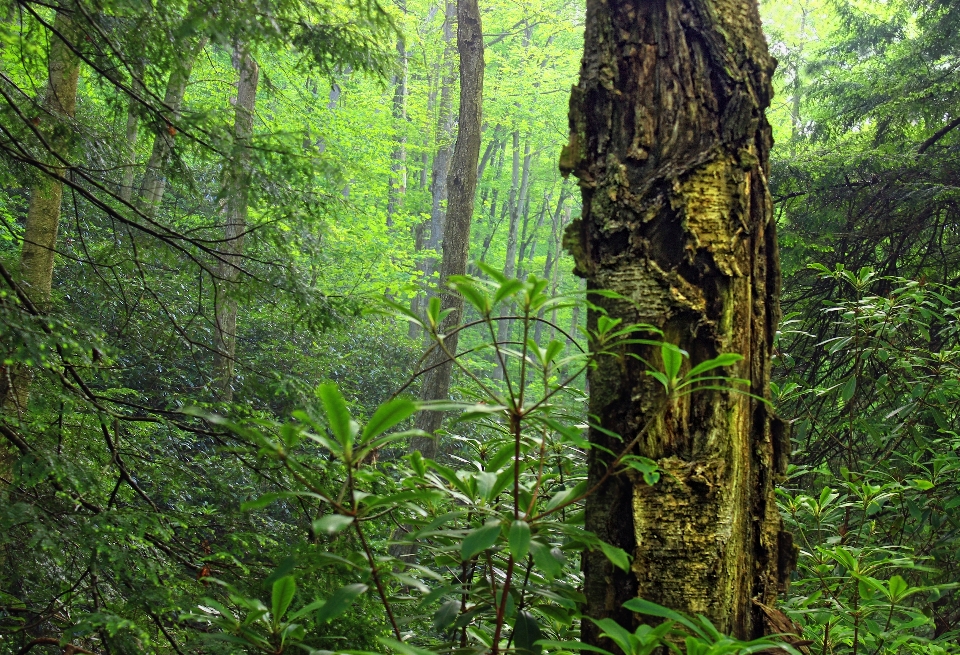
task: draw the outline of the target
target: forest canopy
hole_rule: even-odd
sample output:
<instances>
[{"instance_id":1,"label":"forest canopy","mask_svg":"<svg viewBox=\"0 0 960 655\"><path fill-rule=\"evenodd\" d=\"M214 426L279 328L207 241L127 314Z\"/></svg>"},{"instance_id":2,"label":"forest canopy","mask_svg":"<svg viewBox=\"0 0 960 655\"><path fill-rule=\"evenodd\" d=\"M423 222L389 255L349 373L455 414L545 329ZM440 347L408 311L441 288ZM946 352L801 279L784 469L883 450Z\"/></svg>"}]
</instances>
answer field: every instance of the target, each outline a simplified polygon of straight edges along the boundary
<instances>
[{"instance_id":1,"label":"forest canopy","mask_svg":"<svg viewBox=\"0 0 960 655\"><path fill-rule=\"evenodd\" d=\"M0 13L0 653L315 653L707 654L766 652L884 655L960 653L960 6L938 0L656 0L651 2L455 0L4 0Z\"/></svg>"}]
</instances>

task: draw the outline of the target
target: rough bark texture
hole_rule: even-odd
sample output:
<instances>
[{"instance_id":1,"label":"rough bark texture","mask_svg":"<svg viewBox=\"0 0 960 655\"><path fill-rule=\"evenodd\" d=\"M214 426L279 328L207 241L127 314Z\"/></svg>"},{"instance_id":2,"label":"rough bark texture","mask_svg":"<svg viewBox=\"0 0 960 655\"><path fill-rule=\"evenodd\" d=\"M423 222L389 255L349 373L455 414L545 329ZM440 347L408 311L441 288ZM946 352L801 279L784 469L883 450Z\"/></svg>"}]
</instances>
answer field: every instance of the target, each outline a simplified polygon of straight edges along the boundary
<instances>
[{"instance_id":1,"label":"rough bark texture","mask_svg":"<svg viewBox=\"0 0 960 655\"><path fill-rule=\"evenodd\" d=\"M477 186L477 171L481 140L482 97L484 69L484 49L480 11L476 0L459 0L457 4L457 41L460 60L460 99L458 135L450 166L448 181L448 198L447 221L443 243L440 273L441 285L452 276L464 274L469 251L471 225ZM445 399L448 395L453 363L447 362L425 374L421 394L423 400ZM440 330L447 330L459 324L462 318L464 304L463 297L448 292L442 296L442 308L452 310ZM440 426L442 416L439 412L421 412L417 418L417 427L433 434ZM416 440L413 445L425 455L432 457L436 454L436 439ZM445 339L445 345L450 352L456 352L458 341L456 332ZM430 366L446 358L438 353L426 366Z\"/></svg>"},{"instance_id":2,"label":"rough bark texture","mask_svg":"<svg viewBox=\"0 0 960 655\"><path fill-rule=\"evenodd\" d=\"M583 218L569 227L567 244L589 289L613 289L633 302L592 298L625 323L647 322L664 330L665 339L690 352L693 365L727 351L745 357L728 372L750 381L750 392L769 399L771 344L779 316L779 260L767 178L771 133L763 111L770 103L775 62L768 53L755 0L587 0L585 52L579 84L573 89L570 106L570 140L561 157L561 170L575 173L583 194ZM782 425L764 404L740 393L704 391L685 397L661 411L663 391L634 357L607 358L589 375L590 411L628 443L652 420L652 427L638 446L639 453L657 461L665 473L654 487L625 475L611 477L587 503L587 528L634 556L630 573L613 568L600 553L585 554L587 615L637 623L620 605L636 595L682 611L707 615L721 630L749 638L767 630L755 600L771 606L791 567L794 549L776 508L773 486L784 472L788 443ZM599 450L591 451L589 477L601 480L608 460ZM621 444L594 430L590 440L615 451ZM598 629L584 621L584 640L598 643ZM647 361L658 362L654 349L630 346ZM590 311L587 323L595 327L597 314Z\"/></svg>"},{"instance_id":3,"label":"rough bark texture","mask_svg":"<svg viewBox=\"0 0 960 655\"><path fill-rule=\"evenodd\" d=\"M154 215L163 197L167 181L165 170L175 143L176 127L181 115L181 106L196 58L203 48L206 42L204 37L185 44L183 60L171 70L164 96L164 110L168 117L164 123L156 125L156 135L140 188L139 209L148 216Z\"/></svg>"},{"instance_id":4,"label":"rough bark texture","mask_svg":"<svg viewBox=\"0 0 960 655\"><path fill-rule=\"evenodd\" d=\"M214 367L214 383L220 400L232 401L235 358L238 305L233 289L241 272L240 263L242 259L244 237L247 230L247 220L251 167L251 143L259 74L258 64L245 49L238 47L239 75L237 98L235 107L234 154L226 168L227 172L224 184L224 241L220 249L223 258L218 267L218 275L216 301L216 349Z\"/></svg>"}]
</instances>

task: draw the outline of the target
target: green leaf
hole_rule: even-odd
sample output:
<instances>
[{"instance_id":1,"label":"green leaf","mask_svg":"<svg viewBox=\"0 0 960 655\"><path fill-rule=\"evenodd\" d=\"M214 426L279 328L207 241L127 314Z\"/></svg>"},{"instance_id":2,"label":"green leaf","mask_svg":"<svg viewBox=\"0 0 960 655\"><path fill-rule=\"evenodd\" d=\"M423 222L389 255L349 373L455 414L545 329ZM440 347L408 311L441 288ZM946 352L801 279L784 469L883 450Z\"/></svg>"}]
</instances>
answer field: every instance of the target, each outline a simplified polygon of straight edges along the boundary
<instances>
[{"instance_id":1,"label":"green leaf","mask_svg":"<svg viewBox=\"0 0 960 655\"><path fill-rule=\"evenodd\" d=\"M434 615L433 622L433 629L440 631L447 629L456 619L460 611L461 602L457 600L449 600L442 604Z\"/></svg>"},{"instance_id":2,"label":"green leaf","mask_svg":"<svg viewBox=\"0 0 960 655\"><path fill-rule=\"evenodd\" d=\"M356 430L356 425L352 420L345 401L334 383L320 385L317 391L325 411L329 426L334 435L344 447L347 452L349 452Z\"/></svg>"},{"instance_id":3,"label":"green leaf","mask_svg":"<svg viewBox=\"0 0 960 655\"><path fill-rule=\"evenodd\" d=\"M319 609L325 605L327 601L322 599L321 600L317 600L300 609L287 617L288 621L294 621Z\"/></svg>"},{"instance_id":4,"label":"green leaf","mask_svg":"<svg viewBox=\"0 0 960 655\"><path fill-rule=\"evenodd\" d=\"M598 620L589 619L598 626L602 631L608 637L621 648L624 653L632 653L631 642L632 635L615 621L609 618L605 618Z\"/></svg>"},{"instance_id":5,"label":"green leaf","mask_svg":"<svg viewBox=\"0 0 960 655\"><path fill-rule=\"evenodd\" d=\"M365 442L376 437L413 415L417 410L416 403L406 398L396 398L385 403L378 408L367 423L362 434L362 440Z\"/></svg>"},{"instance_id":6,"label":"green leaf","mask_svg":"<svg viewBox=\"0 0 960 655\"><path fill-rule=\"evenodd\" d=\"M663 343L661 346L661 355L664 365L664 371L668 380L675 380L678 376L682 364L684 352L673 344Z\"/></svg>"},{"instance_id":7,"label":"green leaf","mask_svg":"<svg viewBox=\"0 0 960 655\"><path fill-rule=\"evenodd\" d=\"M841 400L845 403L851 399L855 393L857 386L857 381L856 376L851 376L847 382L843 386L841 390Z\"/></svg>"},{"instance_id":8,"label":"green leaf","mask_svg":"<svg viewBox=\"0 0 960 655\"><path fill-rule=\"evenodd\" d=\"M291 603L296 591L296 584L293 576L284 576L274 582L272 586L271 605L271 612L274 625L277 625L285 613Z\"/></svg>"},{"instance_id":9,"label":"green leaf","mask_svg":"<svg viewBox=\"0 0 960 655\"><path fill-rule=\"evenodd\" d=\"M531 531L530 526L525 520L514 520L509 531L509 546L510 552L516 562L524 559L529 551L531 539Z\"/></svg>"},{"instance_id":10,"label":"green leaf","mask_svg":"<svg viewBox=\"0 0 960 655\"><path fill-rule=\"evenodd\" d=\"M281 492L271 492L262 495L258 498L250 501L243 502L240 507L241 511L249 511L263 508L271 504L283 496L287 495Z\"/></svg>"},{"instance_id":11,"label":"green leaf","mask_svg":"<svg viewBox=\"0 0 960 655\"><path fill-rule=\"evenodd\" d=\"M703 635L702 630L687 617L675 611L644 599L640 598L635 598L629 600L623 604L624 608L634 612L667 619L675 621L689 628L698 634Z\"/></svg>"},{"instance_id":12,"label":"green leaf","mask_svg":"<svg viewBox=\"0 0 960 655\"><path fill-rule=\"evenodd\" d=\"M733 353L723 353L715 358L702 362L691 369L686 377L690 378L714 369L731 365L740 361L744 358L741 355Z\"/></svg>"},{"instance_id":13,"label":"green leaf","mask_svg":"<svg viewBox=\"0 0 960 655\"><path fill-rule=\"evenodd\" d=\"M345 586L333 594L319 610L316 616L316 621L321 623L329 621L343 613L356 598L367 591L368 585L358 583Z\"/></svg>"},{"instance_id":14,"label":"green leaf","mask_svg":"<svg viewBox=\"0 0 960 655\"><path fill-rule=\"evenodd\" d=\"M530 550L533 556L535 565L548 581L552 581L562 573L562 562L554 556L553 550L548 546L536 541L531 541Z\"/></svg>"},{"instance_id":15,"label":"green leaf","mask_svg":"<svg viewBox=\"0 0 960 655\"><path fill-rule=\"evenodd\" d=\"M624 571L629 572L630 568L630 559L628 555L624 550L601 541L600 546L602 551L609 561L617 567Z\"/></svg>"},{"instance_id":16,"label":"green leaf","mask_svg":"<svg viewBox=\"0 0 960 655\"><path fill-rule=\"evenodd\" d=\"M330 514L312 522L312 526L314 533L329 536L339 533L353 523L354 517L338 514Z\"/></svg>"},{"instance_id":17,"label":"green leaf","mask_svg":"<svg viewBox=\"0 0 960 655\"><path fill-rule=\"evenodd\" d=\"M514 625L513 638L514 644L518 650L537 655L542 652L542 646L536 645L536 642L542 638L541 630L534 616L529 612L525 610L521 610L517 615L516 621Z\"/></svg>"},{"instance_id":18,"label":"green leaf","mask_svg":"<svg viewBox=\"0 0 960 655\"><path fill-rule=\"evenodd\" d=\"M899 575L894 575L889 581L889 591L891 600L895 602L899 601L902 598L909 587L906 581Z\"/></svg>"},{"instance_id":19,"label":"green leaf","mask_svg":"<svg viewBox=\"0 0 960 655\"><path fill-rule=\"evenodd\" d=\"M386 637L377 637L377 640L392 650L403 655L437 655L433 652L417 646Z\"/></svg>"},{"instance_id":20,"label":"green leaf","mask_svg":"<svg viewBox=\"0 0 960 655\"><path fill-rule=\"evenodd\" d=\"M499 522L491 522L479 528L475 529L468 533L461 546L461 557L464 561L472 559L476 555L490 547L496 542L501 530Z\"/></svg>"},{"instance_id":21,"label":"green leaf","mask_svg":"<svg viewBox=\"0 0 960 655\"><path fill-rule=\"evenodd\" d=\"M500 284L495 293L493 299L493 305L495 306L505 299L513 296L523 289L523 283L517 279L509 279Z\"/></svg>"},{"instance_id":22,"label":"green leaf","mask_svg":"<svg viewBox=\"0 0 960 655\"><path fill-rule=\"evenodd\" d=\"M598 647L585 644L578 642L564 642L552 640L541 639L535 644L553 649L576 651L585 651L599 653L602 655L614 655L609 651Z\"/></svg>"}]
</instances>

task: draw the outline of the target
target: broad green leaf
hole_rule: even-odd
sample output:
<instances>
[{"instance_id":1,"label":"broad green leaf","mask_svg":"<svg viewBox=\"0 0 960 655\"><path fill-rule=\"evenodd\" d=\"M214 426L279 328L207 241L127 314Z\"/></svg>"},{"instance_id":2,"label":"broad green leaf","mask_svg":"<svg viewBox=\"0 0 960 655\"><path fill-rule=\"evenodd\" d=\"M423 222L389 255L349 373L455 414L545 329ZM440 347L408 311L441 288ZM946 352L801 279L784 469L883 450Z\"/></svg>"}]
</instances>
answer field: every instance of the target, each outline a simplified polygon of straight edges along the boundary
<instances>
[{"instance_id":1,"label":"broad green leaf","mask_svg":"<svg viewBox=\"0 0 960 655\"><path fill-rule=\"evenodd\" d=\"M436 655L434 652L417 646L386 637L377 637L377 640L391 650L404 655Z\"/></svg>"},{"instance_id":2,"label":"broad green leaf","mask_svg":"<svg viewBox=\"0 0 960 655\"><path fill-rule=\"evenodd\" d=\"M562 563L554 554L551 548L537 541L531 541L530 546L530 550L533 556L535 565L548 581L551 581L562 573Z\"/></svg>"},{"instance_id":3,"label":"broad green leaf","mask_svg":"<svg viewBox=\"0 0 960 655\"><path fill-rule=\"evenodd\" d=\"M857 380L856 376L851 376L841 389L841 400L845 403L851 399L855 393L857 386Z\"/></svg>"},{"instance_id":4,"label":"broad green leaf","mask_svg":"<svg viewBox=\"0 0 960 655\"><path fill-rule=\"evenodd\" d=\"M291 603L296 591L296 584L293 576L284 576L274 582L272 586L271 603L271 613L274 625L278 625L281 619Z\"/></svg>"},{"instance_id":5,"label":"broad green leaf","mask_svg":"<svg viewBox=\"0 0 960 655\"><path fill-rule=\"evenodd\" d=\"M531 539L531 531L530 526L525 520L514 520L509 531L509 546L510 552L515 561L521 561L526 557L529 550Z\"/></svg>"},{"instance_id":6,"label":"broad green leaf","mask_svg":"<svg viewBox=\"0 0 960 655\"><path fill-rule=\"evenodd\" d=\"M624 571L630 571L630 559L628 555L624 550L601 541L600 546L602 551L609 561L617 567Z\"/></svg>"},{"instance_id":7,"label":"broad green leaf","mask_svg":"<svg viewBox=\"0 0 960 655\"><path fill-rule=\"evenodd\" d=\"M339 533L353 523L355 517L339 514L330 514L312 522L313 533L329 536Z\"/></svg>"},{"instance_id":8,"label":"broad green leaf","mask_svg":"<svg viewBox=\"0 0 960 655\"><path fill-rule=\"evenodd\" d=\"M905 594L909 587L906 581L899 575L895 575L890 578L888 585L889 585L889 592L891 600L895 602L899 601Z\"/></svg>"},{"instance_id":9,"label":"broad green leaf","mask_svg":"<svg viewBox=\"0 0 960 655\"><path fill-rule=\"evenodd\" d=\"M334 435L349 453L352 444L353 438L356 433L356 425L352 420L345 401L334 383L320 385L317 390L326 414L329 426Z\"/></svg>"},{"instance_id":10,"label":"broad green leaf","mask_svg":"<svg viewBox=\"0 0 960 655\"><path fill-rule=\"evenodd\" d=\"M325 605L327 601L322 599L313 602L291 614L287 617L289 621L294 621L319 609Z\"/></svg>"},{"instance_id":11,"label":"broad green leaf","mask_svg":"<svg viewBox=\"0 0 960 655\"><path fill-rule=\"evenodd\" d=\"M589 619L598 626L602 631L608 637L621 648L624 653L632 653L633 649L631 647L632 635L615 621L609 618L605 618L598 620Z\"/></svg>"},{"instance_id":12,"label":"broad green leaf","mask_svg":"<svg viewBox=\"0 0 960 655\"><path fill-rule=\"evenodd\" d=\"M323 606L318 609L316 616L316 621L321 623L329 621L335 618L344 612L357 597L367 591L368 585L358 583L345 586L340 589L331 596Z\"/></svg>"},{"instance_id":13,"label":"broad green leaf","mask_svg":"<svg viewBox=\"0 0 960 655\"><path fill-rule=\"evenodd\" d=\"M683 360L683 351L673 344L663 343L661 346L661 355L664 366L664 372L669 380L675 380L678 376Z\"/></svg>"},{"instance_id":14,"label":"broad green leaf","mask_svg":"<svg viewBox=\"0 0 960 655\"><path fill-rule=\"evenodd\" d=\"M440 631L444 630L454 623L460 611L461 602L457 600L449 600L443 603L434 615L433 622L433 629Z\"/></svg>"},{"instance_id":15,"label":"broad green leaf","mask_svg":"<svg viewBox=\"0 0 960 655\"><path fill-rule=\"evenodd\" d=\"M461 556L462 560L469 560L478 554L494 545L500 533L501 529L499 522L491 522L479 528L475 529L468 533L461 546Z\"/></svg>"},{"instance_id":16,"label":"broad green leaf","mask_svg":"<svg viewBox=\"0 0 960 655\"><path fill-rule=\"evenodd\" d=\"M689 372L686 377L690 378L714 369L731 365L740 361L744 358L741 355L733 353L724 353L712 359L700 363L692 368Z\"/></svg>"},{"instance_id":17,"label":"broad green leaf","mask_svg":"<svg viewBox=\"0 0 960 655\"><path fill-rule=\"evenodd\" d=\"M379 407L367 423L362 434L362 440L365 442L378 436L414 414L418 408L414 402L406 398L394 398Z\"/></svg>"},{"instance_id":18,"label":"broad green leaf","mask_svg":"<svg viewBox=\"0 0 960 655\"><path fill-rule=\"evenodd\" d=\"M534 616L529 612L524 609L517 613L517 617L514 625L513 638L514 644L518 650L536 655L542 652L542 647L535 643L543 637L539 626Z\"/></svg>"}]
</instances>

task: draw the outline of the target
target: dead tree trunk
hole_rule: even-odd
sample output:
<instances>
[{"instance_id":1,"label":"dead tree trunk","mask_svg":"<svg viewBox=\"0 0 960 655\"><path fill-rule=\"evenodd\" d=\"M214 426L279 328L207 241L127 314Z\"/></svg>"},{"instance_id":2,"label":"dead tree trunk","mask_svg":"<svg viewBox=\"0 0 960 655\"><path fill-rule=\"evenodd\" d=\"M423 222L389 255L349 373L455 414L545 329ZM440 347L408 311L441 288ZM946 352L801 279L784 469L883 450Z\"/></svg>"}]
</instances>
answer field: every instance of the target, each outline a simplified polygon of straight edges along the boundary
<instances>
[{"instance_id":1,"label":"dead tree trunk","mask_svg":"<svg viewBox=\"0 0 960 655\"><path fill-rule=\"evenodd\" d=\"M776 235L767 180L771 132L763 113L772 96L771 78L775 63L768 53L755 0L652 0L648 2L588 0L583 67L570 101L570 141L561 157L561 170L575 173L583 194L583 217L569 228L567 244L589 288L617 291L632 302L590 297L617 319L653 324L663 330L664 338L689 352L693 365L724 352L744 356L728 373L750 381L750 393L769 399L772 341L779 317L780 275ZM636 619L620 605L636 595L675 609L706 615L722 630L747 639L767 631L757 602L772 605L790 567L794 548L780 521L773 486L784 472L788 447L783 428L766 404L739 392L701 391L664 405L663 390L636 358L605 359L589 374L590 412L599 416L603 427L631 441L649 421L652 426L639 442L638 453L657 461L665 473L654 487L625 475L611 476L587 502L586 527L634 556L630 573L609 566L602 554L585 553L586 614L632 624ZM590 454L589 479L599 482L610 459L596 448ZM621 444L595 429L591 442L616 450ZM631 352L655 363L658 350L630 345ZM585 620L584 641L598 643L598 629ZM591 311L587 325L596 326L597 312Z\"/></svg>"},{"instance_id":2,"label":"dead tree trunk","mask_svg":"<svg viewBox=\"0 0 960 655\"><path fill-rule=\"evenodd\" d=\"M242 45L237 47L239 78L235 114L234 143L231 161L227 163L224 185L224 241L219 250L222 258L218 266L218 278L216 286L216 335L214 371L214 384L220 400L232 401L235 363L238 305L235 288L241 272L244 239L246 231L251 171L251 145L259 71L258 64Z\"/></svg>"},{"instance_id":3,"label":"dead tree trunk","mask_svg":"<svg viewBox=\"0 0 960 655\"><path fill-rule=\"evenodd\" d=\"M448 199L447 222L443 241L440 280L442 286L452 276L465 274L470 242L470 231L477 185L477 168L480 154L484 52L480 11L476 0L459 0L457 4L457 44L460 61L460 99L458 136L451 161L448 182ZM448 361L425 374L420 397L425 400L445 399L448 395L452 371L452 362ZM463 297L453 293L445 293L442 299L442 309L452 309L441 328L441 332L448 331L460 323L464 304ZM440 426L442 415L438 412L421 412L417 418L417 427L433 434ZM413 446L427 456L435 457L437 448L436 439L417 439ZM453 333L444 340L446 350L455 354L458 342L458 333ZM442 351L426 363L428 367L447 359Z\"/></svg>"}]
</instances>

